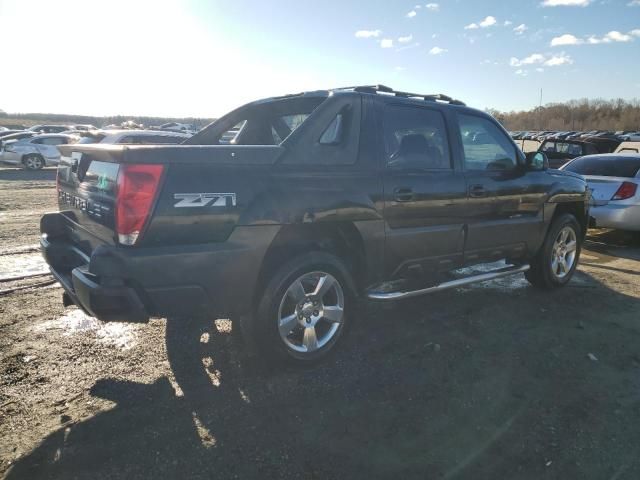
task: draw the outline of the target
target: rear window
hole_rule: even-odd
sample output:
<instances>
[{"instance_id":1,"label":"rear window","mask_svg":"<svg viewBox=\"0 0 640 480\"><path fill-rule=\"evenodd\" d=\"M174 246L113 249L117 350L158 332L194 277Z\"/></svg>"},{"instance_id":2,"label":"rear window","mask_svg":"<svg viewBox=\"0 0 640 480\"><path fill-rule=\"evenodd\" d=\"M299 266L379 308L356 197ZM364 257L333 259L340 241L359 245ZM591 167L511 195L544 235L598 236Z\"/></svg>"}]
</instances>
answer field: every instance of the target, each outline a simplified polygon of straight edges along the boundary
<instances>
[{"instance_id":1,"label":"rear window","mask_svg":"<svg viewBox=\"0 0 640 480\"><path fill-rule=\"evenodd\" d=\"M239 109L220 121L215 122L186 141L186 144L211 145L229 144L242 145L277 145L287 138L290 134L302 125L313 111L326 100L326 96L308 97L300 96L255 103Z\"/></svg>"},{"instance_id":2,"label":"rear window","mask_svg":"<svg viewBox=\"0 0 640 480\"><path fill-rule=\"evenodd\" d=\"M578 158L565 166L564 170L569 171L583 175L634 178L640 169L640 157L636 158L622 157L600 157L594 156L592 157L584 157Z\"/></svg>"}]
</instances>

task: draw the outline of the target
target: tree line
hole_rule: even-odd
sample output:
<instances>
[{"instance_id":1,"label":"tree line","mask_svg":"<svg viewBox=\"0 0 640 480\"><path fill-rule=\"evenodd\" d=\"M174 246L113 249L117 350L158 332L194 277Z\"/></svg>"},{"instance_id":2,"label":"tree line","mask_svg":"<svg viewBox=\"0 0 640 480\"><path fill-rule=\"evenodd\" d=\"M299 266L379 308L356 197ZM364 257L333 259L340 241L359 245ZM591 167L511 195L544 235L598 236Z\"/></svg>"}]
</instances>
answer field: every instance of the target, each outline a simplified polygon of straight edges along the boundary
<instances>
[{"instance_id":1,"label":"tree line","mask_svg":"<svg viewBox=\"0 0 640 480\"><path fill-rule=\"evenodd\" d=\"M552 103L526 111L501 112L493 109L487 110L508 130L514 131L533 130L584 131L598 130L625 131L629 130L640 131L640 100L636 99L629 100L619 99L612 100L596 99L581 99L560 103Z\"/></svg>"},{"instance_id":2,"label":"tree line","mask_svg":"<svg viewBox=\"0 0 640 480\"><path fill-rule=\"evenodd\" d=\"M66 114L36 113L7 113L0 110L0 125L9 122L27 125L40 124L90 124L100 127L112 124L119 125L123 122L130 120L138 124L142 124L145 126L160 125L164 123L172 122L187 123L196 125L196 127L201 128L210 123L214 119L189 117L185 118L169 117L129 116L118 115L114 116L93 116Z\"/></svg>"}]
</instances>

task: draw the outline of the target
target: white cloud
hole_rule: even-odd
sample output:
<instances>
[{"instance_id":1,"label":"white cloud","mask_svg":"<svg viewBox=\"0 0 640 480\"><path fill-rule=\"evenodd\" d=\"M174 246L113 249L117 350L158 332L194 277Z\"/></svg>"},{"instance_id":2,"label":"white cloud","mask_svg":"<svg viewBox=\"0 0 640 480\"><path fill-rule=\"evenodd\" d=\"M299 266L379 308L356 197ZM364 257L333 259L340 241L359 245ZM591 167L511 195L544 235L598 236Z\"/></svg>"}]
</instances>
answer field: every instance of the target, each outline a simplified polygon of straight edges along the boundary
<instances>
[{"instance_id":1,"label":"white cloud","mask_svg":"<svg viewBox=\"0 0 640 480\"><path fill-rule=\"evenodd\" d=\"M590 44L599 44L617 42L629 42L633 40L633 36L637 36L634 29L630 34L625 34L618 31L611 31L606 34L602 37L591 36L586 40Z\"/></svg>"},{"instance_id":2,"label":"white cloud","mask_svg":"<svg viewBox=\"0 0 640 480\"><path fill-rule=\"evenodd\" d=\"M554 37L551 41L551 46L575 45L579 45L585 42L584 41L571 34L564 34L560 36Z\"/></svg>"},{"instance_id":3,"label":"white cloud","mask_svg":"<svg viewBox=\"0 0 640 480\"><path fill-rule=\"evenodd\" d=\"M447 52L449 50L439 47L435 46L428 51L429 55L440 55Z\"/></svg>"},{"instance_id":4,"label":"white cloud","mask_svg":"<svg viewBox=\"0 0 640 480\"><path fill-rule=\"evenodd\" d=\"M411 11L406 14L406 17L411 18L415 17L417 14L418 13L414 10Z\"/></svg>"},{"instance_id":5,"label":"white cloud","mask_svg":"<svg viewBox=\"0 0 640 480\"><path fill-rule=\"evenodd\" d=\"M522 69L519 69L515 71L515 74L521 76L527 76L527 71Z\"/></svg>"},{"instance_id":6,"label":"white cloud","mask_svg":"<svg viewBox=\"0 0 640 480\"><path fill-rule=\"evenodd\" d=\"M508 20L505 20L503 25L505 26L509 26L512 25L513 22Z\"/></svg>"},{"instance_id":7,"label":"white cloud","mask_svg":"<svg viewBox=\"0 0 640 480\"><path fill-rule=\"evenodd\" d=\"M438 3L429 3L425 5L426 8L431 11L439 11L440 6L439 5Z\"/></svg>"},{"instance_id":8,"label":"white cloud","mask_svg":"<svg viewBox=\"0 0 640 480\"><path fill-rule=\"evenodd\" d=\"M513 31L518 35L522 35L527 29L528 31L528 27L523 23L514 28Z\"/></svg>"},{"instance_id":9,"label":"white cloud","mask_svg":"<svg viewBox=\"0 0 640 480\"><path fill-rule=\"evenodd\" d=\"M572 64L573 60L567 55L561 54L559 55L555 55L549 58L545 61L544 60L544 65L549 67L554 66L559 66L563 65Z\"/></svg>"},{"instance_id":10,"label":"white cloud","mask_svg":"<svg viewBox=\"0 0 640 480\"><path fill-rule=\"evenodd\" d=\"M471 23L463 28L468 30L471 29L485 28L489 27L494 26L497 22L496 18L492 16L487 16L485 19L477 23Z\"/></svg>"},{"instance_id":11,"label":"white cloud","mask_svg":"<svg viewBox=\"0 0 640 480\"><path fill-rule=\"evenodd\" d=\"M376 38L380 36L382 32L381 30L360 30L355 32L355 37L358 38Z\"/></svg>"},{"instance_id":12,"label":"white cloud","mask_svg":"<svg viewBox=\"0 0 640 480\"><path fill-rule=\"evenodd\" d=\"M393 46L393 39L391 39L385 38L380 41L380 44L381 48L392 48Z\"/></svg>"},{"instance_id":13,"label":"white cloud","mask_svg":"<svg viewBox=\"0 0 640 480\"><path fill-rule=\"evenodd\" d=\"M438 34L435 33L431 35L431 38L434 39L438 37Z\"/></svg>"},{"instance_id":14,"label":"white cloud","mask_svg":"<svg viewBox=\"0 0 640 480\"><path fill-rule=\"evenodd\" d=\"M616 42L620 43L620 42L624 43L633 41L635 37L640 37L640 29L634 29L627 33L622 33L618 31L611 31L600 37L593 35L586 38L579 38L571 34L565 34L555 37L551 40L551 46L581 45L586 43L591 45L612 43Z\"/></svg>"},{"instance_id":15,"label":"white cloud","mask_svg":"<svg viewBox=\"0 0 640 480\"><path fill-rule=\"evenodd\" d=\"M628 3L627 2L627 6L632 7L636 6L640 6L640 0L633 0Z\"/></svg>"},{"instance_id":16,"label":"white cloud","mask_svg":"<svg viewBox=\"0 0 640 480\"><path fill-rule=\"evenodd\" d=\"M585 7L590 4L592 0L544 0L541 5L545 7L568 6L576 6Z\"/></svg>"},{"instance_id":17,"label":"white cloud","mask_svg":"<svg viewBox=\"0 0 640 480\"><path fill-rule=\"evenodd\" d=\"M511 57L509 64L513 67L518 67L530 65L559 66L573 63L571 57L563 53L550 56L538 53L534 53L522 59L519 59L515 57Z\"/></svg>"},{"instance_id":18,"label":"white cloud","mask_svg":"<svg viewBox=\"0 0 640 480\"><path fill-rule=\"evenodd\" d=\"M411 35L403 36L398 38L398 42L402 44L411 42L413 38L414 37L410 34Z\"/></svg>"},{"instance_id":19,"label":"white cloud","mask_svg":"<svg viewBox=\"0 0 640 480\"><path fill-rule=\"evenodd\" d=\"M487 16L484 20L479 23L479 26L483 28L489 27L495 25L496 23L497 22L495 17L491 16Z\"/></svg>"},{"instance_id":20,"label":"white cloud","mask_svg":"<svg viewBox=\"0 0 640 480\"><path fill-rule=\"evenodd\" d=\"M544 72L544 68L539 67L538 66L535 70L540 73Z\"/></svg>"},{"instance_id":21,"label":"white cloud","mask_svg":"<svg viewBox=\"0 0 640 480\"><path fill-rule=\"evenodd\" d=\"M543 54L535 53L521 60L515 57L511 57L510 62L510 66L515 67L520 67L518 66L540 63L544 62L545 58Z\"/></svg>"}]
</instances>

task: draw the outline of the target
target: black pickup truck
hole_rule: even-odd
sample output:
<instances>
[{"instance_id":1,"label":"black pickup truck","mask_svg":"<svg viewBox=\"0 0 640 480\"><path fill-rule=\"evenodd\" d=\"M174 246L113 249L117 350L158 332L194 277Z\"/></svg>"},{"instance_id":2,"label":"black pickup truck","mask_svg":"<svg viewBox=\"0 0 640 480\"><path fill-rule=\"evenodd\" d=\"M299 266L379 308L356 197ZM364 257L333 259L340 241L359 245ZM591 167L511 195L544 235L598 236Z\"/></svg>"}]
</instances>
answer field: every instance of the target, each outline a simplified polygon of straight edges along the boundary
<instances>
[{"instance_id":1,"label":"black pickup truck","mask_svg":"<svg viewBox=\"0 0 640 480\"><path fill-rule=\"evenodd\" d=\"M443 95L424 95L395 91L385 86L365 86L297 94L254 102L231 112L178 146L63 145L57 180L60 212L47 214L41 220L42 252L65 292L63 300L104 321L144 322L151 316L202 315L238 319L248 342L265 354L302 363L319 359L332 350L352 320L358 298L385 302L522 272L533 285L545 288L561 287L575 272L588 222L589 195L585 181L578 175L550 169L542 151L524 155L494 118ZM481 264L504 261L493 270Z\"/></svg>"}]
</instances>

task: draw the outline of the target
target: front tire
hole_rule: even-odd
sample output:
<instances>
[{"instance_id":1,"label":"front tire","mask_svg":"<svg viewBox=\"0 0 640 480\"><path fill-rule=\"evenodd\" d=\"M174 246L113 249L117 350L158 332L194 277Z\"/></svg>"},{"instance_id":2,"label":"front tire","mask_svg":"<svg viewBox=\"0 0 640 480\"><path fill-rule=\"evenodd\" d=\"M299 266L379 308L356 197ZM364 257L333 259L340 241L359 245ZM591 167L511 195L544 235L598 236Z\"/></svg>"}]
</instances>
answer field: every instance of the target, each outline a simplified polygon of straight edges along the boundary
<instances>
[{"instance_id":1,"label":"front tire","mask_svg":"<svg viewBox=\"0 0 640 480\"><path fill-rule=\"evenodd\" d=\"M337 256L322 252L313 252L296 258L285 264L272 275L265 288L259 302L253 321L253 342L260 352L271 359L285 361L297 364L310 364L324 358L333 350L350 324L350 316L355 300L352 277L344 264Z\"/></svg>"},{"instance_id":2,"label":"front tire","mask_svg":"<svg viewBox=\"0 0 640 480\"><path fill-rule=\"evenodd\" d=\"M42 169L45 165L44 159L41 155L35 154L30 154L25 156L23 160L23 164L27 170L38 170Z\"/></svg>"},{"instance_id":3,"label":"front tire","mask_svg":"<svg viewBox=\"0 0 640 480\"><path fill-rule=\"evenodd\" d=\"M581 227L574 215L566 213L559 216L552 223L542 246L532 261L530 270L524 273L527 279L532 285L539 288L550 289L562 287L568 283L574 274L578 263L581 250Z\"/></svg>"}]
</instances>

